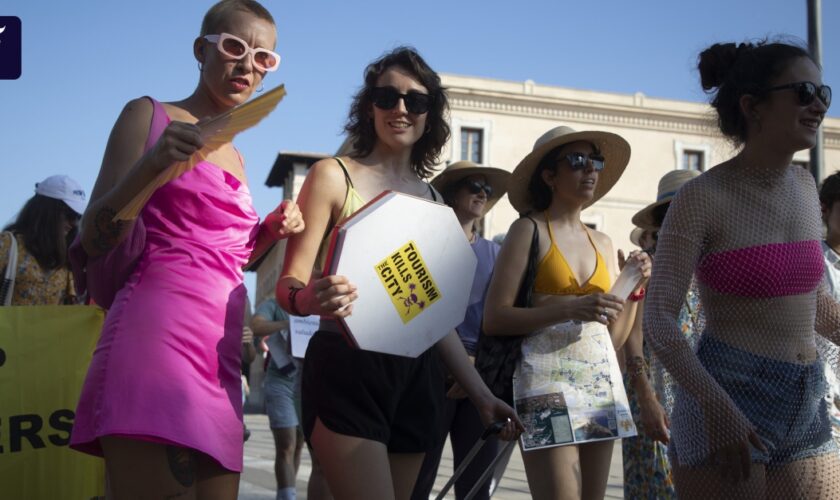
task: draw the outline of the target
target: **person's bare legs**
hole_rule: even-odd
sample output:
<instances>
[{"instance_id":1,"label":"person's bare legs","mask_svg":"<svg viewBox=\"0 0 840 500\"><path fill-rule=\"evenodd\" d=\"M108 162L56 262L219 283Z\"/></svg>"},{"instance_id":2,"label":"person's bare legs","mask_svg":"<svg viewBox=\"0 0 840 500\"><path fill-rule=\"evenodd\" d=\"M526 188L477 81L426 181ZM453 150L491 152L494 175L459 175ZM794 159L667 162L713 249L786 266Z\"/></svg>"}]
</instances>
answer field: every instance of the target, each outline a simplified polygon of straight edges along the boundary
<instances>
[{"instance_id":1,"label":"person's bare legs","mask_svg":"<svg viewBox=\"0 0 840 500\"><path fill-rule=\"evenodd\" d=\"M314 452L319 462L332 494L338 500L368 500L374 498L381 500L395 500L394 485L392 479L388 454L385 444L371 440L339 434L328 429L318 417L315 423L310 440Z\"/></svg>"},{"instance_id":2,"label":"person's bare legs","mask_svg":"<svg viewBox=\"0 0 840 500\"><path fill-rule=\"evenodd\" d=\"M390 453L388 456L395 495L396 500L406 500L410 499L425 456L425 453Z\"/></svg>"},{"instance_id":3,"label":"person's bare legs","mask_svg":"<svg viewBox=\"0 0 840 500\"><path fill-rule=\"evenodd\" d=\"M556 500L603 499L606 489L615 440L579 445L570 445L522 452L523 460L530 490L534 499Z\"/></svg>"},{"instance_id":4,"label":"person's bare legs","mask_svg":"<svg viewBox=\"0 0 840 500\"><path fill-rule=\"evenodd\" d=\"M578 451L577 446L569 445L567 446L557 447L526 451L522 450L522 455L529 487L533 500L579 500L583 490Z\"/></svg>"},{"instance_id":5,"label":"person's bare legs","mask_svg":"<svg viewBox=\"0 0 840 500\"><path fill-rule=\"evenodd\" d=\"M274 468L278 491L285 488L294 488L296 484L296 476L300 461L300 457L302 445L302 437L299 431L299 427L276 428L272 428L271 431L274 438L275 448L275 461Z\"/></svg>"},{"instance_id":6,"label":"person's bare legs","mask_svg":"<svg viewBox=\"0 0 840 500\"><path fill-rule=\"evenodd\" d=\"M307 500L333 500L333 498L319 461L310 447L309 449L311 460L311 471L307 486Z\"/></svg>"},{"instance_id":7,"label":"person's bare legs","mask_svg":"<svg viewBox=\"0 0 840 500\"><path fill-rule=\"evenodd\" d=\"M588 443L578 446L578 450L581 466L582 491L581 498L584 500L600 500L604 498L609 477L610 468L615 444L618 441L612 440Z\"/></svg>"},{"instance_id":8,"label":"person's bare legs","mask_svg":"<svg viewBox=\"0 0 840 500\"><path fill-rule=\"evenodd\" d=\"M840 487L840 458L835 451L824 455L804 459L778 466L768 466L767 471L767 492L778 492L787 498L808 499L830 499L837 498Z\"/></svg>"},{"instance_id":9,"label":"person's bare legs","mask_svg":"<svg viewBox=\"0 0 840 500\"><path fill-rule=\"evenodd\" d=\"M194 499L223 500L236 499L238 492L239 474L222 468L216 461L206 455L191 449L131 439L108 436L101 438L108 477L109 497L116 500L173 498L188 500Z\"/></svg>"},{"instance_id":10,"label":"person's bare legs","mask_svg":"<svg viewBox=\"0 0 840 500\"><path fill-rule=\"evenodd\" d=\"M672 463L672 472L678 497L682 500L739 500L766 499L768 491L766 477L766 469L763 464L753 463L750 470L749 479L735 483L723 477L719 466L707 466L685 467ZM798 498L781 493L778 497L774 491L773 498Z\"/></svg>"}]
</instances>

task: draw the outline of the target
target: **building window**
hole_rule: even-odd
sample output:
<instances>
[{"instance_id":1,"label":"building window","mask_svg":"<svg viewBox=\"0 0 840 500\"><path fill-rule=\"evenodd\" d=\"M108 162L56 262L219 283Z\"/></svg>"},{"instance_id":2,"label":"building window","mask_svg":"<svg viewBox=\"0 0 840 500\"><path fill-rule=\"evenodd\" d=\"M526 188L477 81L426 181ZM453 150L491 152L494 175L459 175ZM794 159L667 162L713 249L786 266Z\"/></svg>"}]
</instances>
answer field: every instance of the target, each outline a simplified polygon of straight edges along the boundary
<instances>
[{"instance_id":1,"label":"building window","mask_svg":"<svg viewBox=\"0 0 840 500\"><path fill-rule=\"evenodd\" d=\"M483 163L482 153L483 141L483 130L472 128L461 128L461 160L467 160L479 164Z\"/></svg>"},{"instance_id":2,"label":"building window","mask_svg":"<svg viewBox=\"0 0 840 500\"><path fill-rule=\"evenodd\" d=\"M703 171L705 166L704 161L704 152L695 150L683 150L683 168L689 170Z\"/></svg>"}]
</instances>

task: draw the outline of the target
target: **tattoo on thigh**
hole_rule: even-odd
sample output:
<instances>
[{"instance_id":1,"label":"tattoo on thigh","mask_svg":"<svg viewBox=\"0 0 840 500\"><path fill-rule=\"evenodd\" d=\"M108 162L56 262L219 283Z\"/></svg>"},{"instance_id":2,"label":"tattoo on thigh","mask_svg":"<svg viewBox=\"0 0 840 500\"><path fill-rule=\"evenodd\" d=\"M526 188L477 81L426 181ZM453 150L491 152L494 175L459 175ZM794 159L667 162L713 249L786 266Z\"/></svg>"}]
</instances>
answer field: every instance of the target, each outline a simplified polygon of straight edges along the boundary
<instances>
[{"instance_id":1,"label":"tattoo on thigh","mask_svg":"<svg viewBox=\"0 0 840 500\"><path fill-rule=\"evenodd\" d=\"M194 484L195 480L195 461L192 453L190 450L174 446L166 446L166 452L170 470L177 481L181 485L188 488Z\"/></svg>"},{"instance_id":2,"label":"tattoo on thigh","mask_svg":"<svg viewBox=\"0 0 840 500\"><path fill-rule=\"evenodd\" d=\"M113 221L116 215L115 211L108 207L104 207L95 214L94 220L95 234L92 242L99 251L108 251L116 245L125 227L126 221Z\"/></svg>"}]
</instances>

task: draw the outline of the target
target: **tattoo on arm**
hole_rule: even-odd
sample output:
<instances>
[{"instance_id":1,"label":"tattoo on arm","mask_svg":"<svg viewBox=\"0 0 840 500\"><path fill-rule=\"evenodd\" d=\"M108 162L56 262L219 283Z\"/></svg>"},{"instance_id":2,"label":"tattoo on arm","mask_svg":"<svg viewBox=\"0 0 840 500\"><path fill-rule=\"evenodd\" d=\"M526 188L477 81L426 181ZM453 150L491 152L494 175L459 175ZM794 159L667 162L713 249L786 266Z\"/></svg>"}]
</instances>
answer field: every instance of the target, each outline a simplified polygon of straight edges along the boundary
<instances>
[{"instance_id":1,"label":"tattoo on arm","mask_svg":"<svg viewBox=\"0 0 840 500\"><path fill-rule=\"evenodd\" d=\"M188 488L194 484L196 475L195 470L196 466L194 457L191 450L174 446L166 446L166 453L170 469L177 482L183 487Z\"/></svg>"},{"instance_id":2,"label":"tattoo on arm","mask_svg":"<svg viewBox=\"0 0 840 500\"><path fill-rule=\"evenodd\" d=\"M104 207L96 213L94 220L94 232L93 243L96 249L103 252L107 252L118 244L121 236L126 226L126 221L113 221L116 214L114 210L108 207Z\"/></svg>"}]
</instances>

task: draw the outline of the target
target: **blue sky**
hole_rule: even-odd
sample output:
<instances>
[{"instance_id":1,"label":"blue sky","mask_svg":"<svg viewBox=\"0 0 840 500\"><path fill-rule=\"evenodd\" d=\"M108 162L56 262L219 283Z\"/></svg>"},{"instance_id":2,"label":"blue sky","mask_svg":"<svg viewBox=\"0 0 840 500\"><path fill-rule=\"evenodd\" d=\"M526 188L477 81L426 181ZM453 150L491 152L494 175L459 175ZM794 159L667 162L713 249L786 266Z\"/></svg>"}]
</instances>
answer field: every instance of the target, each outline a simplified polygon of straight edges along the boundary
<instances>
[{"instance_id":1,"label":"blue sky","mask_svg":"<svg viewBox=\"0 0 840 500\"><path fill-rule=\"evenodd\" d=\"M275 206L282 192L262 185L279 150L334 152L342 141L341 131L352 93L360 86L364 66L383 52L401 43L415 46L436 71L570 87L696 101L705 100L695 68L697 52L716 41L740 41L781 34L807 39L806 0L710 0L702 1L647 0L461 1L391 2L379 1L264 1L277 21L281 67L266 80L267 88L285 82L288 95L271 117L235 140L245 158L255 205L262 215ZM213 2L201 0L84 1L5 0L0 8L0 15L20 16L23 30L23 75L16 81L0 81L0 150L4 181L0 187L0 223L9 221L33 191L34 183L53 173L66 173L91 190L110 130L125 101L147 94L164 101L185 98L194 88L199 76L191 48L205 11ZM832 28L840 23L840 1L823 1L823 61L825 82L840 91L840 31ZM837 105L829 115L840 116Z\"/></svg>"}]
</instances>

